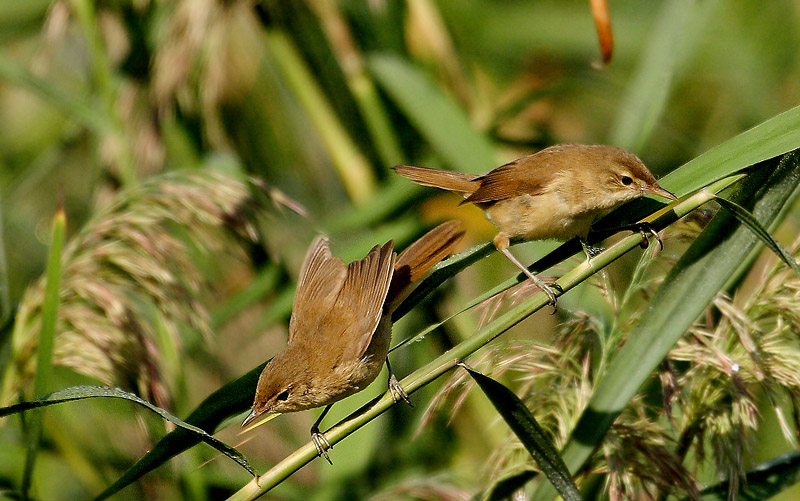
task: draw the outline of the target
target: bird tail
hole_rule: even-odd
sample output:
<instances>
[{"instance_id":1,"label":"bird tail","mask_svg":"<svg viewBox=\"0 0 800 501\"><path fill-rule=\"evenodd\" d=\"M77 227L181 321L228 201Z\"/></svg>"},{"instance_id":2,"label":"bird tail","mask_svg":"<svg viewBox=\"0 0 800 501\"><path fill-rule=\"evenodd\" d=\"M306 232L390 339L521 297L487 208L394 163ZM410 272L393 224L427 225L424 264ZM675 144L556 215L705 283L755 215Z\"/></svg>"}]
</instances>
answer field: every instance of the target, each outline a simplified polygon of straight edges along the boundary
<instances>
[{"instance_id":1,"label":"bird tail","mask_svg":"<svg viewBox=\"0 0 800 501\"><path fill-rule=\"evenodd\" d=\"M395 267L386 302L386 311L393 311L411 292L420 281L420 279L438 263L453 253L454 248L460 241L464 234L460 221L452 220L441 224L424 235L408 247L400 254L395 262Z\"/></svg>"},{"instance_id":2,"label":"bird tail","mask_svg":"<svg viewBox=\"0 0 800 501\"><path fill-rule=\"evenodd\" d=\"M480 182L476 180L476 176L452 171L405 165L398 165L392 170L418 184L466 194L470 194L480 187Z\"/></svg>"}]
</instances>

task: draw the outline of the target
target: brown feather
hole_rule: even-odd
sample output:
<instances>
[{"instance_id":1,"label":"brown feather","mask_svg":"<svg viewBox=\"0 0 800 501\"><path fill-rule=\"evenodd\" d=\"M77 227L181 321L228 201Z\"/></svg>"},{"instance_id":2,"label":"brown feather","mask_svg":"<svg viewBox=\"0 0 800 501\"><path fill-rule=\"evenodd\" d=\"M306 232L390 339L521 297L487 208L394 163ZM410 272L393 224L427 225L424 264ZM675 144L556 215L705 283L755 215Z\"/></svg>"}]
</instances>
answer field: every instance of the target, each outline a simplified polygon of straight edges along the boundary
<instances>
[{"instance_id":1,"label":"brown feather","mask_svg":"<svg viewBox=\"0 0 800 501\"><path fill-rule=\"evenodd\" d=\"M333 307L327 311L322 323L332 330L335 338L338 330L339 340L329 339L338 346L344 348L339 355L344 361L355 361L365 353L380 320L394 270L395 256L393 249L393 242L389 241L383 247L375 246L365 258L349 264L346 277Z\"/></svg>"},{"instance_id":2,"label":"brown feather","mask_svg":"<svg viewBox=\"0 0 800 501\"><path fill-rule=\"evenodd\" d=\"M393 168L397 173L407 178L420 185L433 187L455 192L469 194L479 188L480 183L475 180L477 176L451 171L404 165L400 165Z\"/></svg>"},{"instance_id":3,"label":"brown feather","mask_svg":"<svg viewBox=\"0 0 800 501\"><path fill-rule=\"evenodd\" d=\"M459 243L464 234L460 221L452 220L439 225L424 235L404 250L396 260L394 273L386 302L387 306L385 310L390 313L405 299L419 281L432 267L452 253L455 245Z\"/></svg>"},{"instance_id":4,"label":"brown feather","mask_svg":"<svg viewBox=\"0 0 800 501\"><path fill-rule=\"evenodd\" d=\"M555 171L548 168L548 164L542 164L533 159L535 155L531 155L501 166L478 178L481 186L461 203L483 203L500 201L524 194L533 195L540 195L549 182L555 175Z\"/></svg>"},{"instance_id":5,"label":"brown feather","mask_svg":"<svg viewBox=\"0 0 800 501\"><path fill-rule=\"evenodd\" d=\"M288 341L290 345L299 331L307 332L303 325L314 322L308 320L319 316L317 312L326 312L332 308L344 283L347 273L347 265L340 259L331 255L327 237L319 236L312 243L306 255L301 269L296 292L293 311L290 320Z\"/></svg>"}]
</instances>

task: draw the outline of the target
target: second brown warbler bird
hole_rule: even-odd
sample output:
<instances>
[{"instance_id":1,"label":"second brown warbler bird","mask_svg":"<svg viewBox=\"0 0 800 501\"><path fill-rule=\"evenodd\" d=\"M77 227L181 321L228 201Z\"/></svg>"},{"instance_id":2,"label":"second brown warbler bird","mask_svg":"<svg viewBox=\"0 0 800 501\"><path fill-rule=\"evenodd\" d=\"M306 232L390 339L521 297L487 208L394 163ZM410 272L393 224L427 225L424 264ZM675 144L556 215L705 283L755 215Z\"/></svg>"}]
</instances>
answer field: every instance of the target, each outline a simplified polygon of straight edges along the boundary
<instances>
[{"instance_id":1,"label":"second brown warbler bird","mask_svg":"<svg viewBox=\"0 0 800 501\"><path fill-rule=\"evenodd\" d=\"M347 264L332 255L326 237L317 237L309 248L300 272L289 328L288 345L265 366L258 380L252 411L243 422L242 427L263 414L294 412L327 405L311 429L312 439L319 454L330 460L326 451L331 446L319 430L319 425L333 403L365 388L378 376L385 361L389 369L389 388L395 401L401 398L408 403L408 396L393 375L387 358L392 330L391 314L408 295L422 276L437 263L449 255L463 235L459 221L449 221L438 226L423 236L396 257L391 240L382 246L375 246L363 259Z\"/></svg>"},{"instance_id":2,"label":"second brown warbler bird","mask_svg":"<svg viewBox=\"0 0 800 501\"><path fill-rule=\"evenodd\" d=\"M636 155L612 146L597 145L564 144L553 146L501 166L485 174L473 175L450 171L403 165L393 168L397 173L419 184L461 193L465 198L462 203L473 203L483 210L486 216L499 230L493 241L497 248L547 294L551 305L555 306L557 285L546 283L531 273L508 249L511 241L519 240L523 241L553 239L565 241L578 236L585 250L589 250L586 239L593 223L624 203L648 194L676 200L674 195L660 186L653 175Z\"/></svg>"}]
</instances>

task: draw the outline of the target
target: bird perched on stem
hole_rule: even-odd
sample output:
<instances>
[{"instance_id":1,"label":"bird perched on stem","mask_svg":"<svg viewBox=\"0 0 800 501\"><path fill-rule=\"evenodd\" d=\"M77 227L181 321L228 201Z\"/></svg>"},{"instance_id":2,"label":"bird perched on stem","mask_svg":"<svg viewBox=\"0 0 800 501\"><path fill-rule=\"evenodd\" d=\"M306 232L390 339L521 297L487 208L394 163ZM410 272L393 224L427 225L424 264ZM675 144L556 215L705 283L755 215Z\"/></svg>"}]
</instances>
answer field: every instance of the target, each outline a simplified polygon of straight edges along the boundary
<instances>
[{"instance_id":1,"label":"bird perched on stem","mask_svg":"<svg viewBox=\"0 0 800 501\"><path fill-rule=\"evenodd\" d=\"M363 259L347 264L332 255L326 237L317 237L309 248L302 266L289 325L288 345L267 364L260 375L251 412L243 422L242 427L263 414L294 412L322 406L326 407L311 429L312 439L319 454L331 462L326 450L331 447L318 427L333 403L365 388L377 377L385 360L389 371L389 389L395 402L401 399L410 404L408 396L393 374L387 357L391 336L391 314L432 267L450 254L463 235L459 221L449 221L438 226L419 239L398 256L394 253L392 240L381 246L375 246Z\"/></svg>"},{"instance_id":2,"label":"bird perched on stem","mask_svg":"<svg viewBox=\"0 0 800 501\"><path fill-rule=\"evenodd\" d=\"M393 167L396 172L418 184L460 193L466 198L460 203L473 203L483 210L486 216L499 230L493 241L496 247L538 286L548 296L550 304L555 307L557 294L563 292L557 284L545 282L534 275L511 253L508 247L514 241L554 239L564 241L578 237L590 260L591 250L586 241L591 225L596 221L624 203L648 194L676 200L674 195L660 186L653 175L636 155L612 146L597 145L564 144L549 147L538 152L503 165L485 174L473 175L450 171L404 165Z\"/></svg>"}]
</instances>

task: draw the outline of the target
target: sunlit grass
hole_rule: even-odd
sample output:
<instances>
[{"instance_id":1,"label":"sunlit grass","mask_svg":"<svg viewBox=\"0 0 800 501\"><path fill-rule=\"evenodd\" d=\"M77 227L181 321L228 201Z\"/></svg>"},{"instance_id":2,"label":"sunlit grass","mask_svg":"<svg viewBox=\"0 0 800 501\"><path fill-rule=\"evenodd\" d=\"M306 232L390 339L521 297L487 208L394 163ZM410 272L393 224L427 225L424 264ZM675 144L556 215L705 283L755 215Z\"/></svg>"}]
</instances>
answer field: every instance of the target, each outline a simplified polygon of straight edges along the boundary
<instances>
[{"instance_id":1,"label":"sunlit grass","mask_svg":"<svg viewBox=\"0 0 800 501\"><path fill-rule=\"evenodd\" d=\"M556 142L611 143L637 152L667 188L684 196L746 167L797 148L798 112L779 115L799 102L800 20L791 0L755 6L748 2L610 3L615 52L610 65L598 70L600 51L589 5L586 1L488 2L483 0L386 2L160 1L117 2L0 0L0 209L2 235L0 312L14 315L0 337L5 404L31 393L50 224L62 191L68 223L51 389L87 382L124 386L212 433L218 425L227 444L239 442L233 417L245 411L250 372L283 346L296 277L306 247L316 232L328 231L337 255L353 259L378 242L408 242L439 221L455 216L467 220L469 245L481 243L482 216L457 207L458 199L429 203L435 193L395 179L388 168L401 162L477 173ZM788 440L796 430L781 395L793 392L796 359L794 279L779 267L763 269L752 252L710 298L701 299L664 354L635 381L626 370L608 393L646 381L644 390L620 399L625 409L588 461L595 476L581 487L613 496L680 490L687 479L665 484L666 470L698 472L700 482L733 478L754 465L748 458L778 456L750 439L756 432ZM415 409L399 409L381 401L363 429L334 449L334 468L311 466L276 484L277 495L312 497L321 485L330 497L356 499L414 491L468 498L531 466L514 441L490 424L496 415L483 401L460 393L449 414L427 404L448 401L464 381L436 381L433 373L451 367L436 357L455 347L466 357L465 341L479 333L506 331L495 323L506 311L532 313L530 289L512 289L513 299L476 311L466 308L516 284L515 271L485 257L492 247L478 247L459 272L412 309L395 328L393 345L412 338L390 355L412 384L433 383L415 393ZM494 370L526 401L559 446L563 446L604 375L628 343L659 342L659 325L646 329L656 291L708 221L697 217L690 227L667 229L663 254L613 263L590 301L570 291L556 316L527 319L469 360ZM70 425L46 421L31 493L43 499L97 494L155 446L171 425L125 408L86 415L62 403ZM130 497L232 494L248 485L246 477L201 445L172 463L169 483L161 472L149 472L122 493ZM283 416L257 429L241 449L262 474L296 451L314 457L304 446L315 412ZM19 418L0 420L0 483L18 488L25 441ZM280 192L254 201L252 189L219 173L255 175ZM671 427L705 415L704 435L685 430L674 444ZM779 234L796 235L796 208L785 201ZM242 216L256 204L262 207L256 244ZM341 406L355 407L386 390L380 382ZM578 248L563 247L544 267L569 258ZM764 409L777 411L774 430L764 429ZM700 464L700 436L709 444L711 461ZM580 261L567 261L551 272L557 277ZM648 472L645 456L667 456ZM672 408L662 402L660 390L674 391ZM228 383L235 396L214 393ZM568 270L563 282L584 281Z\"/></svg>"}]
</instances>

